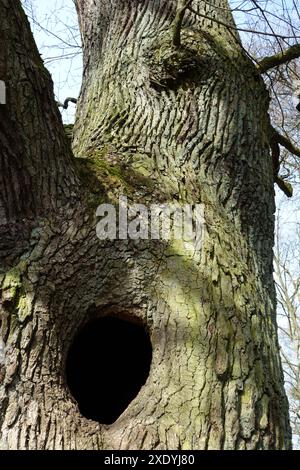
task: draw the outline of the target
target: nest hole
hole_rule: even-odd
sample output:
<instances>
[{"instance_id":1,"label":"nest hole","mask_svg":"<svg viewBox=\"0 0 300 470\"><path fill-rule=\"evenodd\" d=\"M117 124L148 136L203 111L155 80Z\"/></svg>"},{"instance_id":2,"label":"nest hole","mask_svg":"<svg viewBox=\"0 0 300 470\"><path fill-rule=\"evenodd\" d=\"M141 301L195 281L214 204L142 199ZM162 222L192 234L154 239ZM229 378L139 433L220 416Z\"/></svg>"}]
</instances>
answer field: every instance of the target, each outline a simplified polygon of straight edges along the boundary
<instances>
[{"instance_id":1,"label":"nest hole","mask_svg":"<svg viewBox=\"0 0 300 470\"><path fill-rule=\"evenodd\" d=\"M88 322L75 337L68 351L66 363L66 380L71 393L77 402L82 415L89 419L105 424L112 424L124 411L136 396L148 377L152 358L152 348L149 335L142 325L114 317L102 317Z\"/></svg>"}]
</instances>

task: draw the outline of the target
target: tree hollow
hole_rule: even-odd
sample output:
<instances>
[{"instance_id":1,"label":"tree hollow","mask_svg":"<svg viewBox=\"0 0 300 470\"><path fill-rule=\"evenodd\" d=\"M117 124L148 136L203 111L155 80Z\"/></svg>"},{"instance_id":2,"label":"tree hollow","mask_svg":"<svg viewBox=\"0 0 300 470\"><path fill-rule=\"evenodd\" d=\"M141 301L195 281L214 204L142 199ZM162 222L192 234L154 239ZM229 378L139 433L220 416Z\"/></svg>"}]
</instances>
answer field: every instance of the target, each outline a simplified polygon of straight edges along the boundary
<instances>
[{"instance_id":1,"label":"tree hollow","mask_svg":"<svg viewBox=\"0 0 300 470\"><path fill-rule=\"evenodd\" d=\"M66 364L66 377L68 386L79 407L81 414L85 417L104 424L111 424L120 416L137 394L146 381L149 373L152 356L152 349L149 336L142 325L114 317L102 317L88 322L79 332L72 343L68 353Z\"/></svg>"}]
</instances>

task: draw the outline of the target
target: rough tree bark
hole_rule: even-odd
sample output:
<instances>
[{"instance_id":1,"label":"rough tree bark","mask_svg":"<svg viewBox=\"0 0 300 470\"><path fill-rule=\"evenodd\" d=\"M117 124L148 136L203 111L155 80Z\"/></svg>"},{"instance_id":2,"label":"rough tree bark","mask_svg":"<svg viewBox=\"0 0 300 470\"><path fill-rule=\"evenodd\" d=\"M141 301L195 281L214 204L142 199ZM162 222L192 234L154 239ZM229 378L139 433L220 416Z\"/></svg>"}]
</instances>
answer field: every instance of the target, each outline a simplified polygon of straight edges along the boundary
<instances>
[{"instance_id":1,"label":"rough tree bark","mask_svg":"<svg viewBox=\"0 0 300 470\"><path fill-rule=\"evenodd\" d=\"M268 94L255 67L244 54L237 34L212 19L234 25L226 0L205 1L193 0L192 7L203 16L188 11L184 17L179 50L172 45L173 22L176 11L176 0L76 0L84 48L84 75L75 128L74 159L66 141L53 97L51 80L39 56L19 0L0 0L0 76L8 85L8 105L0 107L1 249L1 362L0 423L1 447L9 449L285 449L290 447L290 430L277 337L275 313L276 305L272 273L274 217L274 195L272 161L268 144ZM64 373L65 358L74 334L92 316L110 314L140 319L150 332L154 355L148 381L115 424L105 426L82 417L68 389ZM120 194L126 194L131 202L203 203L205 221L201 250L195 250L193 244L177 241L125 240L101 241L96 238L95 206L102 201L115 201Z\"/></svg>"}]
</instances>

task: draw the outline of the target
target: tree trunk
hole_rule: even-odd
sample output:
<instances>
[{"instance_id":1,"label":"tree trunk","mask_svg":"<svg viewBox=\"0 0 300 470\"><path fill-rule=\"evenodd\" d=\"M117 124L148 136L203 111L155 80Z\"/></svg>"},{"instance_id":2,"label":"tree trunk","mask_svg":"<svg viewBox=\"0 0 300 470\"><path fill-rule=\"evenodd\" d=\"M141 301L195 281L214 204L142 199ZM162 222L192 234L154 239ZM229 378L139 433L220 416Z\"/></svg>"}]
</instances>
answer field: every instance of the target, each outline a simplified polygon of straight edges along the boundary
<instances>
[{"instance_id":1,"label":"tree trunk","mask_svg":"<svg viewBox=\"0 0 300 470\"><path fill-rule=\"evenodd\" d=\"M278 348L273 275L274 192L272 163L268 142L268 94L253 64L244 53L237 34L217 21L235 26L226 1L205 2L194 0L191 7L201 15L186 11L179 50L172 45L173 22L176 12L176 0L94 0L76 0L84 48L84 75L75 128L74 159L70 154L53 98L51 81L40 59L19 1L0 0L0 73L9 86L8 104L0 108L1 239L5 241L1 256L2 274L0 278L2 292L0 349L1 447L7 449L286 449L291 446L288 409ZM150 373L143 387L118 420L109 426L84 418L66 384L65 365L72 338L91 317L109 314L142 322L149 332L153 351ZM169 240L99 240L96 235L95 207L102 202L115 202L121 194L127 195L129 203L203 204L205 221L199 250L191 241Z\"/></svg>"}]
</instances>

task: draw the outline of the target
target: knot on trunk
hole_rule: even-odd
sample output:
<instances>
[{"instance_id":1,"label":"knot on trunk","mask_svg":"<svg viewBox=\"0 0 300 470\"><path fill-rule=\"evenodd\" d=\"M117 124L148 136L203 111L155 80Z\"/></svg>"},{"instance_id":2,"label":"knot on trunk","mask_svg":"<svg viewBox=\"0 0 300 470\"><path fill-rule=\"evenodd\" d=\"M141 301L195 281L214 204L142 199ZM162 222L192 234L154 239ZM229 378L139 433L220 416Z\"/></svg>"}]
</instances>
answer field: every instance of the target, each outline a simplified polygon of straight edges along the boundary
<instances>
[{"instance_id":1,"label":"knot on trunk","mask_svg":"<svg viewBox=\"0 0 300 470\"><path fill-rule=\"evenodd\" d=\"M212 74L216 73L217 68L218 56L213 46L213 39L206 33L198 31L184 30L182 33L182 45L179 49L174 47L169 35L164 36L147 53L146 60L149 71L149 77L150 85L157 90L167 89L176 89L180 87L184 87L191 88L207 81Z\"/></svg>"}]
</instances>

